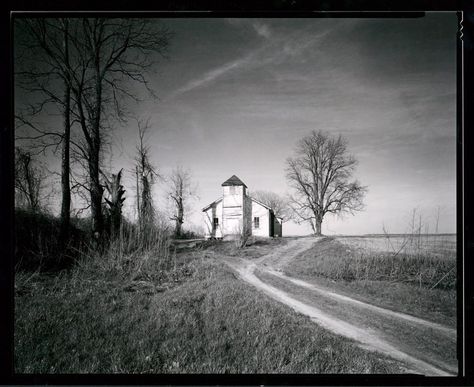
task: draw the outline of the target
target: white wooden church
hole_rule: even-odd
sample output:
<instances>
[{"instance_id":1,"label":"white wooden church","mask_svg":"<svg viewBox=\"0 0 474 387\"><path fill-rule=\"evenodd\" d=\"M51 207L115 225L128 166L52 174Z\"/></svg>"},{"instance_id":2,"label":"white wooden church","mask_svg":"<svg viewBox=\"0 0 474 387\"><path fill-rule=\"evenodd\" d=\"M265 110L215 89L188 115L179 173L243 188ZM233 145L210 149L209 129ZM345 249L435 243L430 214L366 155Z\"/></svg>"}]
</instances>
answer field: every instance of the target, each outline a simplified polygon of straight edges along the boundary
<instances>
[{"instance_id":1,"label":"white wooden church","mask_svg":"<svg viewBox=\"0 0 474 387\"><path fill-rule=\"evenodd\" d=\"M282 237L282 219L275 216L274 212L271 208L249 196L247 190L247 186L236 176L234 175L222 183L223 191L222 197L218 199L202 209L206 224L207 238L224 238L233 236L248 232L251 235L265 237Z\"/></svg>"}]
</instances>

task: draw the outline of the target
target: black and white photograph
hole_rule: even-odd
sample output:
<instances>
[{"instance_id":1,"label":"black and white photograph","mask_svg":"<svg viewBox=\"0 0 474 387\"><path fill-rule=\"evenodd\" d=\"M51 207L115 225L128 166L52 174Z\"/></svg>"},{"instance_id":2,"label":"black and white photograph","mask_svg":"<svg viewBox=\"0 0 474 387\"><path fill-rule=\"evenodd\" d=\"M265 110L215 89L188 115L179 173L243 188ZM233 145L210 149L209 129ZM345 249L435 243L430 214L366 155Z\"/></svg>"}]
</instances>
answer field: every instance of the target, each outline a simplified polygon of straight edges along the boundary
<instances>
[{"instance_id":1,"label":"black and white photograph","mask_svg":"<svg viewBox=\"0 0 474 387\"><path fill-rule=\"evenodd\" d=\"M176 15L16 15L12 20L14 151L14 303L13 371L17 374L134 374L419 375L431 377L460 377L459 329L459 268L457 180L459 122L457 117L459 16L456 12L426 12L414 15L346 15L342 17L180 17Z\"/></svg>"}]
</instances>

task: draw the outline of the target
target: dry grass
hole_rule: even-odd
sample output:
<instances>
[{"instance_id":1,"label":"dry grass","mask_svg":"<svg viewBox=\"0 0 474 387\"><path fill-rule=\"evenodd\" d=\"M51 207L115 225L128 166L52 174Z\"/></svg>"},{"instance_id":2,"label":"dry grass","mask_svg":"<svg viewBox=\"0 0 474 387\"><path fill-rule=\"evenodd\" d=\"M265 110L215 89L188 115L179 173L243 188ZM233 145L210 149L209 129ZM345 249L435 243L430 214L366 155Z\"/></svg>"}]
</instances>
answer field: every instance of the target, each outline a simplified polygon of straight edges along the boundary
<instances>
[{"instance_id":1,"label":"dry grass","mask_svg":"<svg viewBox=\"0 0 474 387\"><path fill-rule=\"evenodd\" d=\"M252 259L261 257L272 252L274 248L287 244L291 238L266 238L251 236L244 247L241 247L233 241L206 241L203 245L205 252L210 253L224 255L224 256L239 257L247 259Z\"/></svg>"},{"instance_id":2,"label":"dry grass","mask_svg":"<svg viewBox=\"0 0 474 387\"><path fill-rule=\"evenodd\" d=\"M299 315L270 299L257 293L237 279L226 267L212 259L188 255L181 259L182 265L188 268L190 275L166 288L150 287L127 288L120 278L85 278L69 275L50 277L41 275L28 281L21 277L17 279L15 326L15 371L19 373L339 373L389 373L401 371L397 363L361 349L347 341L322 329L303 316Z\"/></svg>"},{"instance_id":3,"label":"dry grass","mask_svg":"<svg viewBox=\"0 0 474 387\"><path fill-rule=\"evenodd\" d=\"M304 273L308 275L319 276L335 280L354 281L382 281L408 283L429 289L435 287L443 289L455 289L456 283L456 261L454 256L441 256L420 252L413 254L401 251L391 252L380 252L341 243L339 239L325 238L312 249L303 253L296 261L300 263L292 269L293 273L299 274Z\"/></svg>"},{"instance_id":4,"label":"dry grass","mask_svg":"<svg viewBox=\"0 0 474 387\"><path fill-rule=\"evenodd\" d=\"M338 240L342 243L354 248L369 250L372 252L393 253L394 254L401 253L413 256L429 256L454 260L456 256L456 234L434 235L417 234L397 235L390 235L385 235L364 236L356 237L339 237Z\"/></svg>"},{"instance_id":5,"label":"dry grass","mask_svg":"<svg viewBox=\"0 0 474 387\"><path fill-rule=\"evenodd\" d=\"M456 320L456 270L451 270L456 263L454 258L425 255L415 255L403 253L397 253L379 252L346 245L339 241L343 239L325 238L308 250L296 257L284 270L288 275L316 282L367 302L379 305L403 312L413 314L423 318L428 318L454 327Z\"/></svg>"}]
</instances>

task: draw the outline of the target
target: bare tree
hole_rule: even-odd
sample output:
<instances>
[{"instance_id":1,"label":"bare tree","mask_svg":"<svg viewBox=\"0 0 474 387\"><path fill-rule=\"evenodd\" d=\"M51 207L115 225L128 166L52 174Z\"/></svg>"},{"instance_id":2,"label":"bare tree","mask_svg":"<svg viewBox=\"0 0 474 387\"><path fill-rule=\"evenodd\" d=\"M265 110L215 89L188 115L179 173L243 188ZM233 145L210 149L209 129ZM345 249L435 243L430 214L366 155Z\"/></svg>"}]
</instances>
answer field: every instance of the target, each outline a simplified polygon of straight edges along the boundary
<instances>
[{"instance_id":1,"label":"bare tree","mask_svg":"<svg viewBox=\"0 0 474 387\"><path fill-rule=\"evenodd\" d=\"M98 234L102 233L103 221L101 208L103 189L99 179L99 169L107 108L111 108L116 118L123 119L125 115L122 99L127 98L137 101L138 99L130 90L126 83L130 81L137 82L145 86L151 92L144 72L153 64L151 60L153 53L163 54L167 48L169 37L168 31L161 29L157 30L148 20L122 19L97 19L82 19L81 36L74 41L83 53L83 58L87 58L82 67L81 75L75 78L72 89L78 106L79 121L87 143L87 156L90 182L91 208L93 220L93 231Z\"/></svg>"},{"instance_id":2,"label":"bare tree","mask_svg":"<svg viewBox=\"0 0 474 387\"><path fill-rule=\"evenodd\" d=\"M17 206L23 206L34 212L39 212L41 205L41 192L44 187L44 181L45 175L42 168L38 168L34 159L30 153L17 147L15 150L15 193Z\"/></svg>"},{"instance_id":3,"label":"bare tree","mask_svg":"<svg viewBox=\"0 0 474 387\"><path fill-rule=\"evenodd\" d=\"M37 18L29 22L30 31L43 50L48 54L49 63L54 70L61 74L68 85L74 105L74 116L82 131L84 141L77 144L80 152L87 162L88 180L87 184L90 197L90 206L92 217L92 230L94 235L100 236L103 228L102 202L104 189L100 179L105 130L112 120L125 120L127 112L123 103L125 99L139 100L136 94L130 91L130 82L142 84L154 96L145 74L154 63L153 54L164 55L171 35L167 30L158 26L153 20L89 18L83 19L73 19L63 28L67 36L67 56L58 53L56 40L50 39L52 31L56 31L58 27L54 20Z\"/></svg>"},{"instance_id":4,"label":"bare tree","mask_svg":"<svg viewBox=\"0 0 474 387\"><path fill-rule=\"evenodd\" d=\"M296 156L287 159L286 177L296 193L291 197L291 207L299 220L309 222L315 235L321 235L321 228L324 216L328 213L336 214L347 213L353 213L363 208L363 198L367 188L360 185L358 181L349 181L355 169L357 161L347 150L347 141L340 136L334 137L327 133L320 131L312 131L310 135L303 138L298 142L295 152Z\"/></svg>"},{"instance_id":5,"label":"bare tree","mask_svg":"<svg viewBox=\"0 0 474 387\"><path fill-rule=\"evenodd\" d=\"M39 149L44 152L47 147L61 145L61 191L62 197L61 206L60 241L64 242L68 241L70 222L71 196L70 181L70 154L71 118L71 89L68 69L70 68L69 55L69 19L58 19L50 23L48 29L44 23L39 23L42 27L42 35L38 35L38 25L26 18L18 22L23 34L23 39L19 39L19 46L25 50L17 59L24 58L27 52L29 57L27 61L17 60L20 64L16 79L18 86L40 99L36 103L30 104L27 115L31 117L42 112L45 107L51 104L62 110L63 118L63 133L52 130L45 130L26 119L24 114L17 113L16 117L20 127L25 126L33 133L22 138L34 141L30 145L32 149ZM65 67L58 68L51 62L51 56L61 57ZM46 45L46 36L48 41Z\"/></svg>"},{"instance_id":6,"label":"bare tree","mask_svg":"<svg viewBox=\"0 0 474 387\"><path fill-rule=\"evenodd\" d=\"M135 160L136 164L137 188L137 208L138 220L141 232L154 223L155 211L152 198L152 187L155 177L160 177L156 170L150 161L150 147L146 145L147 139L147 134L150 127L149 119L144 122L144 121L137 120L138 133L139 137L137 146L136 147L136 156Z\"/></svg>"},{"instance_id":7,"label":"bare tree","mask_svg":"<svg viewBox=\"0 0 474 387\"><path fill-rule=\"evenodd\" d=\"M252 192L251 196L258 201L266 205L272 209L276 217L283 219L283 221L287 221L291 219L292 213L288 198L277 194L270 191L259 190Z\"/></svg>"},{"instance_id":8,"label":"bare tree","mask_svg":"<svg viewBox=\"0 0 474 387\"><path fill-rule=\"evenodd\" d=\"M168 195L173 202L174 206L173 214L170 219L175 222L175 236L179 238L182 234L182 226L184 222L187 202L192 197L196 195L196 187L192 181L192 176L189 170L186 170L179 166L172 171L169 177L169 186Z\"/></svg>"}]
</instances>

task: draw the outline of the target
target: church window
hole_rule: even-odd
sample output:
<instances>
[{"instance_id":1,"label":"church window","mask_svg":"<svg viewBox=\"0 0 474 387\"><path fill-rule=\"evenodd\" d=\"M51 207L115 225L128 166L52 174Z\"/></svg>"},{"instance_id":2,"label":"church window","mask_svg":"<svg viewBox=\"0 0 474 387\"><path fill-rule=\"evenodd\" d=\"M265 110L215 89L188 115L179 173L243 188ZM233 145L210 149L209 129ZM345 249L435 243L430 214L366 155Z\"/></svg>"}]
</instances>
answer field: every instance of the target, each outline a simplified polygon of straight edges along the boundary
<instances>
[{"instance_id":1,"label":"church window","mask_svg":"<svg viewBox=\"0 0 474 387\"><path fill-rule=\"evenodd\" d=\"M259 217L254 217L254 228L257 229L259 228Z\"/></svg>"}]
</instances>

